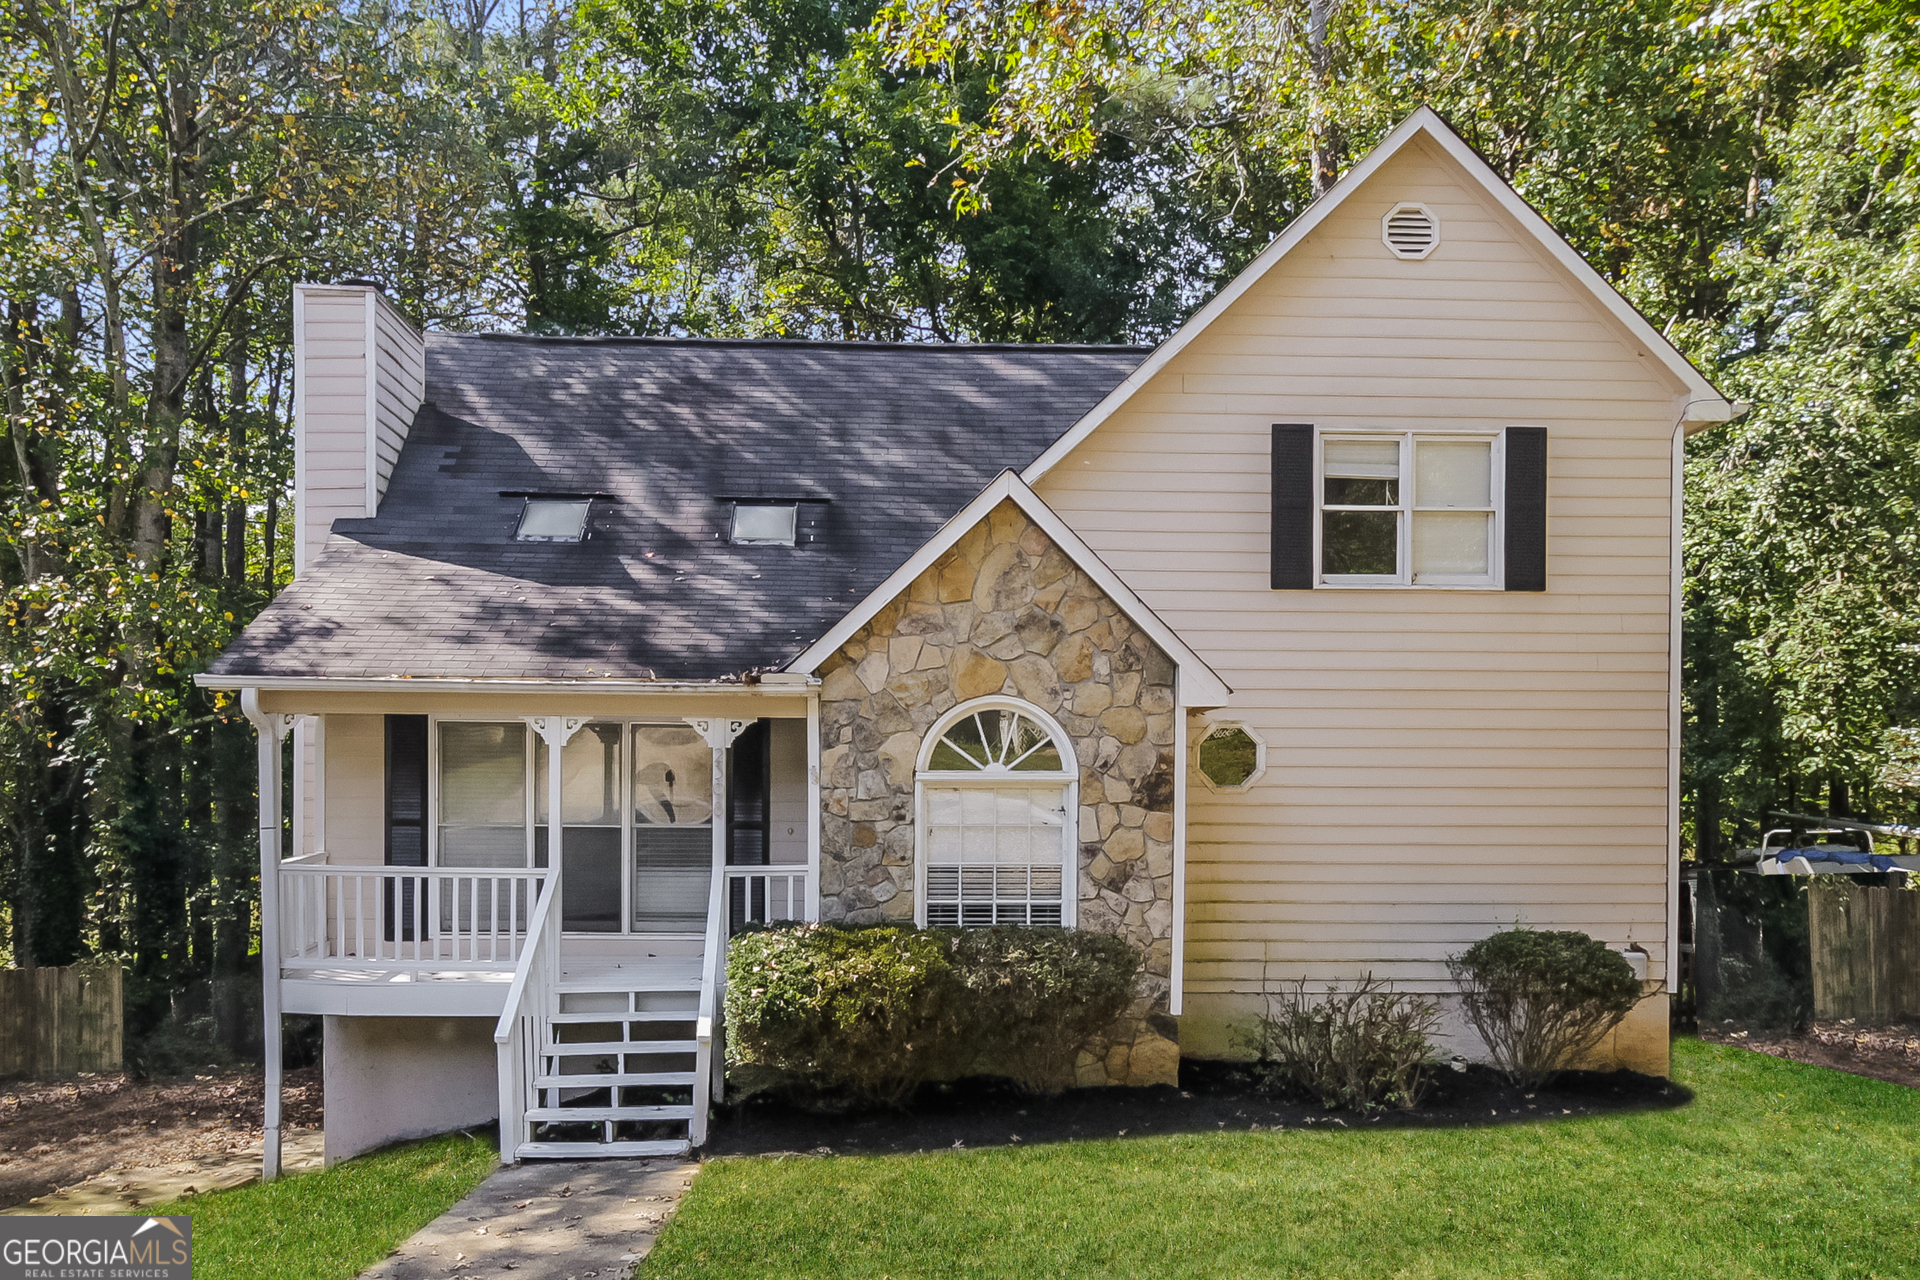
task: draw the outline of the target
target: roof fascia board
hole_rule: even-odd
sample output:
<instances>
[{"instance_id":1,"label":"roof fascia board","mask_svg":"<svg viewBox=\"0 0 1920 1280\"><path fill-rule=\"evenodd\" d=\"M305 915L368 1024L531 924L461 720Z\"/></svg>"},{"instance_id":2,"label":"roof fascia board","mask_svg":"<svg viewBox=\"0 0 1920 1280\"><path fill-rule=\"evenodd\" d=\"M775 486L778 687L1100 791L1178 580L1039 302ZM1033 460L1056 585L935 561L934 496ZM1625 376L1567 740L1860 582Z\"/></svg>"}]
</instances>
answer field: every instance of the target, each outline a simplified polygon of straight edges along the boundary
<instances>
[{"instance_id":1,"label":"roof fascia board","mask_svg":"<svg viewBox=\"0 0 1920 1280\"><path fill-rule=\"evenodd\" d=\"M540 694L679 695L690 693L778 696L805 694L813 683L764 683L601 679L527 679L432 677L299 677L247 675L215 675L204 673L194 676L194 684L203 688L226 690L428 693Z\"/></svg>"},{"instance_id":2,"label":"roof fascia board","mask_svg":"<svg viewBox=\"0 0 1920 1280\"><path fill-rule=\"evenodd\" d=\"M1177 663L1185 705L1201 707L1225 706L1232 692L1222 679L1101 560L1096 553L1010 469L997 477L892 574L821 638L785 667L790 673L809 673L844 644L877 613L906 590L968 531L981 522L1002 501L1010 500L1035 522L1102 591Z\"/></svg>"},{"instance_id":3,"label":"roof fascia board","mask_svg":"<svg viewBox=\"0 0 1920 1280\"><path fill-rule=\"evenodd\" d=\"M1734 409L1691 363L1610 285L1428 106L1414 111L1331 188L1302 211L1245 269L1158 347L1137 368L1019 475L1028 486L1036 483L1138 392L1408 143L1421 134L1432 139L1469 174L1638 341L1644 344L1687 389L1681 398L1682 421L1695 429L1733 417Z\"/></svg>"}]
</instances>

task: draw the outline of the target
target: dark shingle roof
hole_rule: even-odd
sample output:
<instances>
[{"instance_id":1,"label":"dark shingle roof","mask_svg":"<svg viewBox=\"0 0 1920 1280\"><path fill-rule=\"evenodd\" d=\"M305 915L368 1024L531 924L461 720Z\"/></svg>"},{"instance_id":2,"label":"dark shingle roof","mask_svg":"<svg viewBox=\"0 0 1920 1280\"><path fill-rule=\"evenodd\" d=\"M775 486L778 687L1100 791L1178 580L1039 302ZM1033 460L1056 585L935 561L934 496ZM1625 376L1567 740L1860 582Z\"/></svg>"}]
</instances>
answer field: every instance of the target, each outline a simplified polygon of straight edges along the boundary
<instances>
[{"instance_id":1,"label":"dark shingle roof","mask_svg":"<svg viewBox=\"0 0 1920 1280\"><path fill-rule=\"evenodd\" d=\"M1140 348L533 338L429 334L426 395L376 519L338 521L315 564L269 606L212 666L213 675L716 679L786 663L896 569L999 471L1026 465L1140 363ZM724 538L730 496L826 497L817 540L795 548L731 546ZM522 501L503 492L597 492L589 540L580 544L519 544L510 538Z\"/></svg>"}]
</instances>

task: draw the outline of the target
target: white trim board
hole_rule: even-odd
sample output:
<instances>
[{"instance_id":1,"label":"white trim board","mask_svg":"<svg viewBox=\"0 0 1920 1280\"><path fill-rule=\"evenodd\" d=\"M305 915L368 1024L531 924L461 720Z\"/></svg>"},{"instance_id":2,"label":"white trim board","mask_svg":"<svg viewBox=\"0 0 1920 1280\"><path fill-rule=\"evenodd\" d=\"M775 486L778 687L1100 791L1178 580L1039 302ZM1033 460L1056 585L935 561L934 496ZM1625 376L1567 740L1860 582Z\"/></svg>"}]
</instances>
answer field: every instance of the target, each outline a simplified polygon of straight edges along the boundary
<instances>
[{"instance_id":1,"label":"white trim board","mask_svg":"<svg viewBox=\"0 0 1920 1280\"><path fill-rule=\"evenodd\" d=\"M969 504L947 522L917 552L848 613L834 627L785 667L788 673L809 674L910 585L1003 501L1012 501L1145 633L1175 662L1188 706L1198 708L1225 706L1232 692L1222 679L1103 562L1020 477L1009 469L989 483Z\"/></svg>"},{"instance_id":2,"label":"white trim board","mask_svg":"<svg viewBox=\"0 0 1920 1280\"><path fill-rule=\"evenodd\" d=\"M1738 417L1738 411L1660 332L1613 288L1431 108L1423 106L1410 115L1344 176L1289 224L1247 267L1146 358L1132 373L1020 474L1025 483L1033 485L1114 414L1368 180L1385 163L1416 138L1425 138L1449 156L1561 267L1684 388L1675 409L1689 433Z\"/></svg>"}]
</instances>

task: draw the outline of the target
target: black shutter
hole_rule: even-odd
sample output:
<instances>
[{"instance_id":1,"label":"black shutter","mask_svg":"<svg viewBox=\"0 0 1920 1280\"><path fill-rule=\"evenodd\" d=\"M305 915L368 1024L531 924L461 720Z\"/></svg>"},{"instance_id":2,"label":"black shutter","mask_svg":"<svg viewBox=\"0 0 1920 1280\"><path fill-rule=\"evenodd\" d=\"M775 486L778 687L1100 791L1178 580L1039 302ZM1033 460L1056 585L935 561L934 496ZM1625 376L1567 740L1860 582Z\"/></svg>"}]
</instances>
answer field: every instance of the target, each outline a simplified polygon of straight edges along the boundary
<instances>
[{"instance_id":1,"label":"black shutter","mask_svg":"<svg viewBox=\"0 0 1920 1280\"><path fill-rule=\"evenodd\" d=\"M1505 589L1509 591L1545 591L1547 574L1547 429L1540 427L1508 427L1505 432Z\"/></svg>"},{"instance_id":2,"label":"black shutter","mask_svg":"<svg viewBox=\"0 0 1920 1280\"><path fill-rule=\"evenodd\" d=\"M425 831L428 778L428 717L423 715L389 715L385 717L385 805L386 827L385 861L388 866L421 867L427 865Z\"/></svg>"},{"instance_id":3,"label":"black shutter","mask_svg":"<svg viewBox=\"0 0 1920 1280\"><path fill-rule=\"evenodd\" d=\"M1271 587L1276 590L1311 589L1316 576L1312 559L1314 510L1314 427L1310 424L1275 424L1272 428L1271 471L1271 526L1270 565Z\"/></svg>"}]
</instances>

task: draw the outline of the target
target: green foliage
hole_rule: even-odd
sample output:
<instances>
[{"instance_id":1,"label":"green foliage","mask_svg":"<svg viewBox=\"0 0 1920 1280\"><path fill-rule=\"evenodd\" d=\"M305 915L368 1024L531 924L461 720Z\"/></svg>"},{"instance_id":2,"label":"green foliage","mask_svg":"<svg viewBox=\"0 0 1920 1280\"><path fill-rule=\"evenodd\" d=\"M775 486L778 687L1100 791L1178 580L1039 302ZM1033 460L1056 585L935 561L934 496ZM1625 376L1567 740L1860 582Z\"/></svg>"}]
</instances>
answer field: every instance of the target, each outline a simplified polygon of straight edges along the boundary
<instances>
[{"instance_id":1,"label":"green foliage","mask_svg":"<svg viewBox=\"0 0 1920 1280\"><path fill-rule=\"evenodd\" d=\"M945 938L901 926L805 925L751 932L730 943L726 994L727 1050L730 1063L772 1073L786 1090L822 1098L843 1093L861 1105L897 1105L950 1058L959 1028L957 991Z\"/></svg>"},{"instance_id":2,"label":"green foliage","mask_svg":"<svg viewBox=\"0 0 1920 1280\"><path fill-rule=\"evenodd\" d=\"M1448 962L1460 990L1465 1013L1489 1050L1495 1064L1520 1086L1533 1088L1592 1048L1624 1019L1641 998L1641 985L1627 960L1596 939L1577 931L1539 931L1517 927L1485 937Z\"/></svg>"},{"instance_id":3,"label":"green foliage","mask_svg":"<svg viewBox=\"0 0 1920 1280\"><path fill-rule=\"evenodd\" d=\"M1311 1094L1324 1106L1365 1112L1382 1105L1410 1108L1419 1102L1435 1051L1429 1039L1439 1022L1439 1005L1411 994L1392 992L1390 984L1369 975L1346 990L1329 983L1323 996L1309 994L1304 978L1270 996L1268 1012L1260 1019L1257 1044L1262 1074L1274 1084Z\"/></svg>"},{"instance_id":4,"label":"green foliage","mask_svg":"<svg viewBox=\"0 0 1920 1280\"><path fill-rule=\"evenodd\" d=\"M1076 1054L1082 1045L1117 1020L1134 998L1134 984L1144 957L1120 936L1087 930L999 926L957 932L951 939L951 965L964 996L965 1043L977 1052L977 1069L1008 1076L1027 1093L1054 1096L1073 1083Z\"/></svg>"},{"instance_id":5,"label":"green foliage","mask_svg":"<svg viewBox=\"0 0 1920 1280\"><path fill-rule=\"evenodd\" d=\"M140 1208L141 1214L184 1215L194 1219L194 1275L202 1280L250 1280L270 1274L278 1280L352 1280L466 1195L498 1167L495 1146L482 1136L452 1134L375 1151L322 1170L195 1196L168 1204Z\"/></svg>"},{"instance_id":6,"label":"green foliage","mask_svg":"<svg viewBox=\"0 0 1920 1280\"><path fill-rule=\"evenodd\" d=\"M1122 938L1086 931L1004 926L979 930L919 930L906 926L795 925L755 931L735 939L729 949L726 1003L729 1060L745 1089L775 1087L811 1102L847 1100L863 1105L899 1105L924 1081L973 1071L1008 1076L1029 1092L1051 1095L1068 1086L1078 1047L1114 1021L1129 1004L1142 957Z\"/></svg>"}]
</instances>

